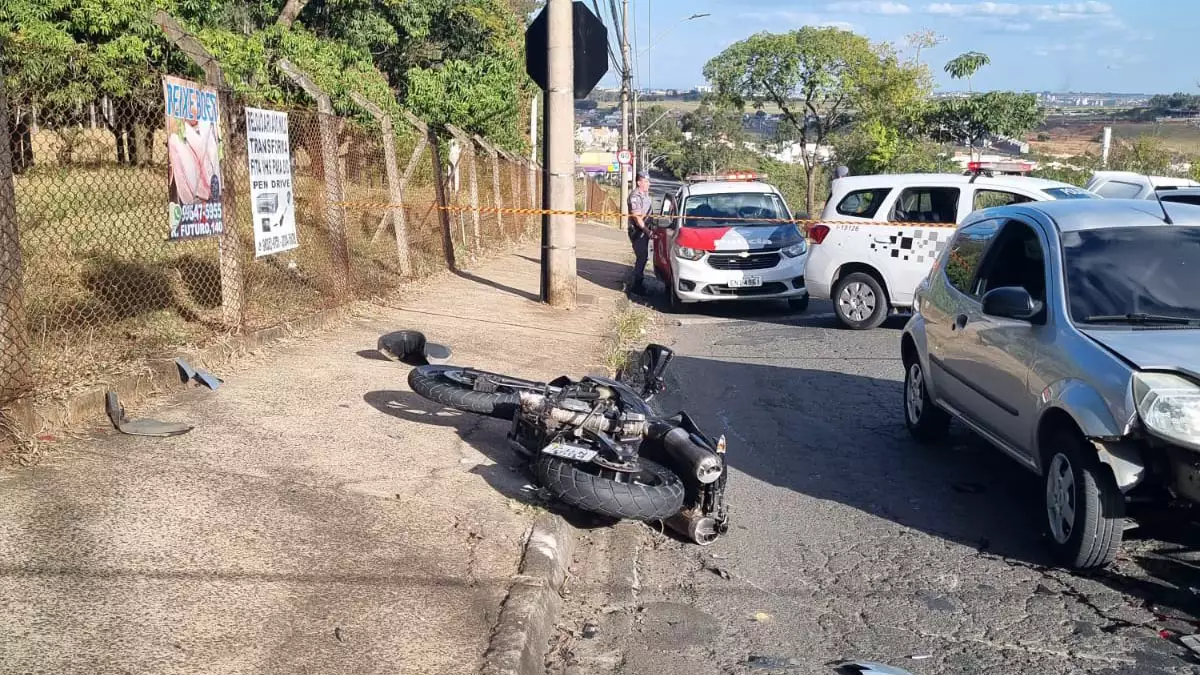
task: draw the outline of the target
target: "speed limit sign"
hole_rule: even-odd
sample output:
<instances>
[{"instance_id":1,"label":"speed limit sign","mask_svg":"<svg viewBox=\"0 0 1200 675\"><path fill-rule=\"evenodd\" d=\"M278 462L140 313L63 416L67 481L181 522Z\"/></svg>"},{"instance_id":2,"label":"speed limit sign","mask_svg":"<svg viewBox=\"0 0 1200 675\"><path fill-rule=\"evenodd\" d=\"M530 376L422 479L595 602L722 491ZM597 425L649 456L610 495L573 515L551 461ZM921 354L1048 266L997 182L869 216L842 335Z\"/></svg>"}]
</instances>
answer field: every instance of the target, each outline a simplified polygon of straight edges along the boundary
<instances>
[{"instance_id":1,"label":"speed limit sign","mask_svg":"<svg viewBox=\"0 0 1200 675\"><path fill-rule=\"evenodd\" d=\"M631 164L632 160L632 156L631 152L627 149L623 149L618 152L617 157L619 163L623 165Z\"/></svg>"}]
</instances>

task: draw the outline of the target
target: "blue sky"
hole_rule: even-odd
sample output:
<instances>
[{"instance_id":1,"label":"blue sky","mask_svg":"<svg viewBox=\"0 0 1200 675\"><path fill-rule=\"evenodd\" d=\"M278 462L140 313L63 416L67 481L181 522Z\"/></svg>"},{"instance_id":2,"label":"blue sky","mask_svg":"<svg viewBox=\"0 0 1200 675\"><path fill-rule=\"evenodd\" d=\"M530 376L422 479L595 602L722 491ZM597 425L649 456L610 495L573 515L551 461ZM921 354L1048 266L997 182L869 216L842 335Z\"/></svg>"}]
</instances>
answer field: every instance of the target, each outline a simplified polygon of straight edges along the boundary
<instances>
[{"instance_id":1,"label":"blue sky","mask_svg":"<svg viewBox=\"0 0 1200 675\"><path fill-rule=\"evenodd\" d=\"M995 2L895 0L631 0L631 29L636 29L639 87L688 88L704 83L702 69L705 62L728 45L759 31L783 32L804 25L831 25L853 30L876 41L890 41L902 47L905 35L920 29L934 30L946 40L938 47L922 52L922 59L934 71L940 89L965 88L942 74L942 65L953 56L971 50L987 52L993 62L974 77L975 89L1108 91L1153 93L1179 91L1199 93L1200 69L1196 30L1200 23L1200 3L1193 0L1124 0L1053 2L1022 0ZM708 17L680 22L694 13L710 13ZM602 86L616 86L610 74Z\"/></svg>"}]
</instances>

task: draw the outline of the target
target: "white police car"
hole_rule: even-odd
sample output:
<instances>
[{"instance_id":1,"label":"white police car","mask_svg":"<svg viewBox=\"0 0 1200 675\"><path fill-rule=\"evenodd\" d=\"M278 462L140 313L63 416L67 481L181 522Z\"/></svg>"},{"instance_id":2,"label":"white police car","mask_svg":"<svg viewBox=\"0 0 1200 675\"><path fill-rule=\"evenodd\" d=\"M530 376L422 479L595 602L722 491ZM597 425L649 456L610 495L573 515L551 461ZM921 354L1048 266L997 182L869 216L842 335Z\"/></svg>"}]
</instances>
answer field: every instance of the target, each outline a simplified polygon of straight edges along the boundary
<instances>
[{"instance_id":1,"label":"white police car","mask_svg":"<svg viewBox=\"0 0 1200 675\"><path fill-rule=\"evenodd\" d=\"M990 172L1019 171L1028 165L972 163L970 174L925 174L852 176L833 180L832 192L819 222L807 232L812 245L805 276L810 294L818 299L832 299L837 320L848 328L860 330L878 327L891 312L909 310L916 290L959 223L971 212L985 208L1034 201L1069 199L1100 199L1098 195L1067 183L1012 175L989 176Z\"/></svg>"},{"instance_id":2,"label":"white police car","mask_svg":"<svg viewBox=\"0 0 1200 675\"><path fill-rule=\"evenodd\" d=\"M676 194L667 196L654 220L653 239L653 265L656 276L666 285L672 310L686 303L746 300L786 299L793 310L804 311L809 303L804 277L808 246L783 197L776 188L762 181L763 175L745 172L709 176L690 176Z\"/></svg>"}]
</instances>

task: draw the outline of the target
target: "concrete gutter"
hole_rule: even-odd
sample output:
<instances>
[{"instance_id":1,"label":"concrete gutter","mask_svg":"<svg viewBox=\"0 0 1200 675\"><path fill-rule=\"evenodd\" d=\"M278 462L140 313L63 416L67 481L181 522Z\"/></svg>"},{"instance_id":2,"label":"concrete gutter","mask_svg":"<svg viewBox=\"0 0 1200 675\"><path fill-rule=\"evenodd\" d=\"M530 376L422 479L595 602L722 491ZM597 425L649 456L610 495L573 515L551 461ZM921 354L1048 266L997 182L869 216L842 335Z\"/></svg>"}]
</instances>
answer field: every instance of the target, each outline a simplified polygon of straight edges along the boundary
<instances>
[{"instance_id":1,"label":"concrete gutter","mask_svg":"<svg viewBox=\"0 0 1200 675\"><path fill-rule=\"evenodd\" d=\"M542 514L534 524L527 541L519 574L510 588L489 646L482 671L483 675L532 675L545 673L545 655L562 606L562 588L566 578L575 543L573 528L560 517L552 514Z\"/></svg>"}]
</instances>

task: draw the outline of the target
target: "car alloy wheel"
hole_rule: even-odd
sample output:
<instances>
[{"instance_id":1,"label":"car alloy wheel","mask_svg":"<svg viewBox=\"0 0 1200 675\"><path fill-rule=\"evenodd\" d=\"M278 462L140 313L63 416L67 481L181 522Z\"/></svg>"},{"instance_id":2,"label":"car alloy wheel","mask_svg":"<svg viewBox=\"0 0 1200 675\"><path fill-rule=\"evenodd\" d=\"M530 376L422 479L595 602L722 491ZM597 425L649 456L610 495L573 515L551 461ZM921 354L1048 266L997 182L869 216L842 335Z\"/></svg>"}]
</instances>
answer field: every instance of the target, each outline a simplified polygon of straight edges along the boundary
<instances>
[{"instance_id":1,"label":"car alloy wheel","mask_svg":"<svg viewBox=\"0 0 1200 675\"><path fill-rule=\"evenodd\" d=\"M1076 487L1073 467L1068 457L1061 453L1056 453L1051 461L1046 480L1046 506L1051 535L1059 545L1066 544L1070 538L1075 526L1076 508Z\"/></svg>"},{"instance_id":2,"label":"car alloy wheel","mask_svg":"<svg viewBox=\"0 0 1200 675\"><path fill-rule=\"evenodd\" d=\"M924 406L924 385L923 374L919 362L914 361L908 369L905 395L907 413L912 424L919 424Z\"/></svg>"},{"instance_id":3,"label":"car alloy wheel","mask_svg":"<svg viewBox=\"0 0 1200 675\"><path fill-rule=\"evenodd\" d=\"M839 294L838 301L844 316L856 322L861 322L866 320L874 314L878 300L873 290L864 283L856 281L846 285Z\"/></svg>"}]
</instances>

